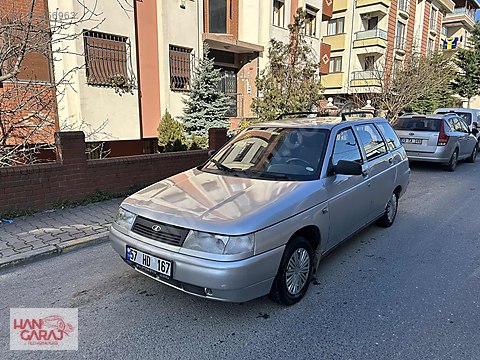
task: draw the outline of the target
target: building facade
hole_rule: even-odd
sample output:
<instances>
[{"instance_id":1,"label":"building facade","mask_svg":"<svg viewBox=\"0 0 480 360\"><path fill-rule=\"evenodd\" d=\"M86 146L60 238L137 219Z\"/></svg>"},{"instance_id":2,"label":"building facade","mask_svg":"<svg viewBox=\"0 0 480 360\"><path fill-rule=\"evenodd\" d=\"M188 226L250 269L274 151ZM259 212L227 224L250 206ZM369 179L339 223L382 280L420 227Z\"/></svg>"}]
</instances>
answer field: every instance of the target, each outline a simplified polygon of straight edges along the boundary
<instances>
[{"instance_id":1,"label":"building facade","mask_svg":"<svg viewBox=\"0 0 480 360\"><path fill-rule=\"evenodd\" d=\"M355 94L366 94L378 91L384 77L389 76L397 66L402 66L405 61L415 53L426 55L443 47L444 32L442 25L444 18L455 10L455 3L451 0L355 0L335 0L333 6L333 18L322 23L323 42L331 44L331 53L329 73L321 78L327 94L332 96L339 103L347 101Z\"/></svg>"}]
</instances>

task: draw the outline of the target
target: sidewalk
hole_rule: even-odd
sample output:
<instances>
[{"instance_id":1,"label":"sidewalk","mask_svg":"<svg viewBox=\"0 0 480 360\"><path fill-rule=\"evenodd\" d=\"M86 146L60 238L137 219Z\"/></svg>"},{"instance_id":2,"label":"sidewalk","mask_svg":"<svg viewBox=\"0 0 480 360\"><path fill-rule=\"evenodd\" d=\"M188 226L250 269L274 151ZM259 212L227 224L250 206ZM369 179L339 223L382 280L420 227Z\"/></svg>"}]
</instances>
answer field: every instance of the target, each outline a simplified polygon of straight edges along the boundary
<instances>
[{"instance_id":1,"label":"sidewalk","mask_svg":"<svg viewBox=\"0 0 480 360\"><path fill-rule=\"evenodd\" d=\"M66 249L93 241L98 241L107 237L109 227L115 215L117 209L123 198L119 198L102 202L71 208L51 210L13 219L13 223L0 222L0 268L30 259L34 257L61 252Z\"/></svg>"}]
</instances>

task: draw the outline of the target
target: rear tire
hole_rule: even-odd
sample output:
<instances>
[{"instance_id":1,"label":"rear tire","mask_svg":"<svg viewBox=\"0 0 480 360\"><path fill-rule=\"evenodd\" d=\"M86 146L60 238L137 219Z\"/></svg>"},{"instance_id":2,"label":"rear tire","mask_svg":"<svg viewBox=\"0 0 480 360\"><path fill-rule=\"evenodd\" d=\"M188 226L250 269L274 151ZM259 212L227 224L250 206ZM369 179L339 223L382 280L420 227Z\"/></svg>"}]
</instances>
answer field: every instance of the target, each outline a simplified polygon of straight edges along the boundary
<instances>
[{"instance_id":1,"label":"rear tire","mask_svg":"<svg viewBox=\"0 0 480 360\"><path fill-rule=\"evenodd\" d=\"M445 170L451 172L455 171L458 161L458 149L455 149L455 150L451 157L449 161L445 166Z\"/></svg>"},{"instance_id":2,"label":"rear tire","mask_svg":"<svg viewBox=\"0 0 480 360\"><path fill-rule=\"evenodd\" d=\"M476 159L478 152L478 144L476 144L470 156L470 157L467 158L467 162L472 163L474 163Z\"/></svg>"},{"instance_id":3,"label":"rear tire","mask_svg":"<svg viewBox=\"0 0 480 360\"><path fill-rule=\"evenodd\" d=\"M269 298L273 301L280 304L289 306L295 304L303 298L311 281L313 269L313 250L309 241L305 238L300 236L296 236L287 244L276 276L269 294Z\"/></svg>"},{"instance_id":4,"label":"rear tire","mask_svg":"<svg viewBox=\"0 0 480 360\"><path fill-rule=\"evenodd\" d=\"M385 211L381 218L377 219L377 224L382 227L388 228L388 227L392 226L395 220L398 209L398 195L395 193L393 193L386 206Z\"/></svg>"}]
</instances>

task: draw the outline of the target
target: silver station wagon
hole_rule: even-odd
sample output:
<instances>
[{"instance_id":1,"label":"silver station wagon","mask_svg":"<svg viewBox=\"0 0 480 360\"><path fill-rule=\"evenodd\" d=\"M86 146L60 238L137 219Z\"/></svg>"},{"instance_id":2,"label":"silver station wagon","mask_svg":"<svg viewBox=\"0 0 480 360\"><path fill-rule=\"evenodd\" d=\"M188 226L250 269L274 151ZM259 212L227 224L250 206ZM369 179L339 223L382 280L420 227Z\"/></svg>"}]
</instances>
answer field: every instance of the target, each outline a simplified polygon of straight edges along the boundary
<instances>
[{"instance_id":1,"label":"silver station wagon","mask_svg":"<svg viewBox=\"0 0 480 360\"><path fill-rule=\"evenodd\" d=\"M399 117L393 126L402 143L406 150L408 157L411 161L419 161L432 162L442 164L447 171L454 171L459 160L466 160L472 163L476 160L478 149L478 145L476 135L478 131L475 127L472 131L461 117L455 114L433 114L431 115L411 115Z\"/></svg>"},{"instance_id":2,"label":"silver station wagon","mask_svg":"<svg viewBox=\"0 0 480 360\"><path fill-rule=\"evenodd\" d=\"M386 120L380 118L366 119L324 118L318 117L287 119L255 125L242 132L223 147L203 165L163 180L128 197L121 205L110 231L110 240L115 251L134 269L158 281L190 294L221 301L242 302L269 294L271 300L291 306L304 296L322 257L340 243L373 222L385 227L391 226L397 213L398 201L408 186L410 171L407 156L394 131Z\"/></svg>"}]
</instances>

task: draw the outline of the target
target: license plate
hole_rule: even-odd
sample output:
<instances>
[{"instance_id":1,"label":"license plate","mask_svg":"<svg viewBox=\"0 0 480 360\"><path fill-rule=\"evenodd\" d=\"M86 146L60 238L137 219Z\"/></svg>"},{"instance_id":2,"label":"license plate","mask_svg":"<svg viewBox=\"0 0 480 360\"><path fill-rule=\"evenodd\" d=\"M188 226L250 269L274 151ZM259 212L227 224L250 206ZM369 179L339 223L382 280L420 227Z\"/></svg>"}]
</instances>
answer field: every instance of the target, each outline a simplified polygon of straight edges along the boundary
<instances>
[{"instance_id":1,"label":"license plate","mask_svg":"<svg viewBox=\"0 0 480 360\"><path fill-rule=\"evenodd\" d=\"M126 259L140 265L153 271L164 277L171 278L172 266L172 262L167 260L161 259L133 248L129 246L126 246Z\"/></svg>"},{"instance_id":2,"label":"license plate","mask_svg":"<svg viewBox=\"0 0 480 360\"><path fill-rule=\"evenodd\" d=\"M402 138L400 139L402 143L411 144L422 144L422 139L416 139L406 138Z\"/></svg>"}]
</instances>

